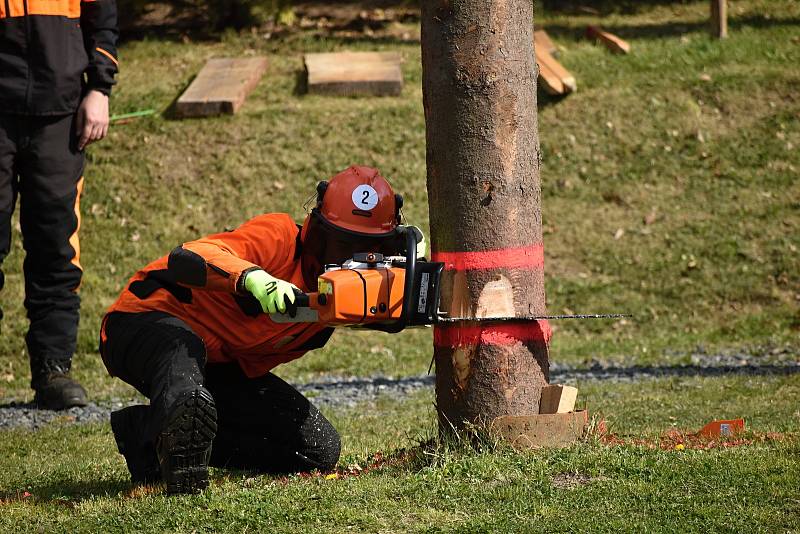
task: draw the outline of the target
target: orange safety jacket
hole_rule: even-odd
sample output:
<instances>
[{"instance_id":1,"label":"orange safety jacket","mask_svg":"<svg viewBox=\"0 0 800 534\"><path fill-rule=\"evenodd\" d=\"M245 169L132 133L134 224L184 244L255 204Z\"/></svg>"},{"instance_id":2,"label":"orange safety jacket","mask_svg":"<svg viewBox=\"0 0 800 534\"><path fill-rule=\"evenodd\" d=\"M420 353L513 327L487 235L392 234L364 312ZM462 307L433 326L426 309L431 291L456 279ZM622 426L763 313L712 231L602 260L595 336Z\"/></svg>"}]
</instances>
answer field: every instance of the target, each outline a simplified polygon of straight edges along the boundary
<instances>
[{"instance_id":1,"label":"orange safety jacket","mask_svg":"<svg viewBox=\"0 0 800 534\"><path fill-rule=\"evenodd\" d=\"M252 219L233 231L212 235L184 244L136 273L129 281L126 288L108 311L133 313L156 311L166 312L185 321L205 343L208 362L237 362L248 377L262 376L278 365L300 357L307 351L322 347L333 333L333 329L316 323L279 324L272 321L262 310L258 301L243 288L244 274L255 269L263 269L273 276L292 283L306 293L300 262L301 251L300 230L288 214L265 214ZM106 339L104 327L101 332L102 344L114 341Z\"/></svg>"},{"instance_id":2,"label":"orange safety jacket","mask_svg":"<svg viewBox=\"0 0 800 534\"><path fill-rule=\"evenodd\" d=\"M116 45L118 34L116 0L0 0L0 113L32 115L66 115L75 112L83 94L89 90L97 90L109 96L118 67Z\"/></svg>"}]
</instances>

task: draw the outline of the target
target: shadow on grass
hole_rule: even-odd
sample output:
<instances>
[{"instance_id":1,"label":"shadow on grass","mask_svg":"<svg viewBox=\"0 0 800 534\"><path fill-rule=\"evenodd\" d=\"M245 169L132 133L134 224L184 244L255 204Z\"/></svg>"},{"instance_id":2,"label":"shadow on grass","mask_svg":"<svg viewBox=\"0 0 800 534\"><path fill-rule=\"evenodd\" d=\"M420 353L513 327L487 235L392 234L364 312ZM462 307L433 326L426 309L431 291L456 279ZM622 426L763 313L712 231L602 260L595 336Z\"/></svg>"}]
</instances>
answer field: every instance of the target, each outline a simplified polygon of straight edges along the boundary
<instances>
[{"instance_id":1,"label":"shadow on grass","mask_svg":"<svg viewBox=\"0 0 800 534\"><path fill-rule=\"evenodd\" d=\"M602 24L602 29L617 35L624 39L653 39L678 36L693 32L706 32L710 26L708 22L671 22L669 23L636 25L616 24ZM747 27L761 29L782 26L800 26L800 18L777 18L760 15L732 18L729 22L729 34L734 35L737 30ZM545 29L551 37L578 41L585 39L586 25L552 24L542 25L539 29Z\"/></svg>"},{"instance_id":2,"label":"shadow on grass","mask_svg":"<svg viewBox=\"0 0 800 534\"><path fill-rule=\"evenodd\" d=\"M22 502L30 500L37 502L43 501L56 504L61 504L68 507L73 507L83 501L98 497L104 497L115 496L132 488L131 482L117 479L79 480L63 478L40 485L33 484L25 490L12 493L8 492L0 493L0 503L17 501Z\"/></svg>"}]
</instances>

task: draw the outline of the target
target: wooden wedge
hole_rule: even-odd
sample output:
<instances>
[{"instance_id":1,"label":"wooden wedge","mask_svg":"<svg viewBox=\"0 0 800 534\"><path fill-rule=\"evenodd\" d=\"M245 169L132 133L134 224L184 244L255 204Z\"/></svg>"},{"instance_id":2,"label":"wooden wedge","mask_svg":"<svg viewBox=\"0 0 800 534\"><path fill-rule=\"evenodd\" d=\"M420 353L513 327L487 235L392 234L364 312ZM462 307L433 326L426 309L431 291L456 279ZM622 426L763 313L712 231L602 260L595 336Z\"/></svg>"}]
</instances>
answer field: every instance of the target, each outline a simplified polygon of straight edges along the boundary
<instances>
[{"instance_id":1,"label":"wooden wedge","mask_svg":"<svg viewBox=\"0 0 800 534\"><path fill-rule=\"evenodd\" d=\"M628 54L631 48L629 43L613 34L605 31L596 26L588 26L586 31L587 37L597 39L612 52L622 54Z\"/></svg>"},{"instance_id":2,"label":"wooden wedge","mask_svg":"<svg viewBox=\"0 0 800 534\"><path fill-rule=\"evenodd\" d=\"M574 76L567 71L552 55L545 50L536 51L536 58L539 69L539 75L538 80L540 84L547 93L553 95L564 95L577 90L577 85Z\"/></svg>"},{"instance_id":3,"label":"wooden wedge","mask_svg":"<svg viewBox=\"0 0 800 534\"><path fill-rule=\"evenodd\" d=\"M575 387L558 384L551 384L543 387L540 403L540 414L546 414L567 413L573 411L575 406L578 391Z\"/></svg>"},{"instance_id":4,"label":"wooden wedge","mask_svg":"<svg viewBox=\"0 0 800 534\"><path fill-rule=\"evenodd\" d=\"M558 51L556 47L550 37L545 30L538 30L534 32L534 40L535 50L538 55L539 50L544 50L551 54L552 56L557 57L558 55Z\"/></svg>"}]
</instances>

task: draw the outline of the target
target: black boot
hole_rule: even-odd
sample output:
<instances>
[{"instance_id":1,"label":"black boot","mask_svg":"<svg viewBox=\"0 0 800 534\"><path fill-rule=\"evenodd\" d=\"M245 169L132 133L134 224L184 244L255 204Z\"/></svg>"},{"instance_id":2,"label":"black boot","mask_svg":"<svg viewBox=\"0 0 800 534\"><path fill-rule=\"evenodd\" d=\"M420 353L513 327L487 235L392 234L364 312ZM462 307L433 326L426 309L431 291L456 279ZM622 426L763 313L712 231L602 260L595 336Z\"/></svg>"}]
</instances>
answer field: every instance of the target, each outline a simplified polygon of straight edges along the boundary
<instances>
[{"instance_id":1,"label":"black boot","mask_svg":"<svg viewBox=\"0 0 800 534\"><path fill-rule=\"evenodd\" d=\"M160 471L154 444L145 442L145 425L149 407L141 405L127 407L111 413L110 417L112 429L119 452L125 457L127 466L134 484L152 484L161 480Z\"/></svg>"},{"instance_id":2,"label":"black boot","mask_svg":"<svg viewBox=\"0 0 800 534\"><path fill-rule=\"evenodd\" d=\"M212 444L217 428L217 414L213 398L205 388L197 387L180 395L169 409L164 425L157 439L156 449L163 480L167 483L167 494L197 493L208 486L208 466Z\"/></svg>"},{"instance_id":3,"label":"black boot","mask_svg":"<svg viewBox=\"0 0 800 534\"><path fill-rule=\"evenodd\" d=\"M80 384L69 376L69 372L71 364L71 358L55 359L43 359L31 358L32 377L31 386L35 392L34 401L40 409L62 410L78 406L86 406L88 402L86 391Z\"/></svg>"}]
</instances>

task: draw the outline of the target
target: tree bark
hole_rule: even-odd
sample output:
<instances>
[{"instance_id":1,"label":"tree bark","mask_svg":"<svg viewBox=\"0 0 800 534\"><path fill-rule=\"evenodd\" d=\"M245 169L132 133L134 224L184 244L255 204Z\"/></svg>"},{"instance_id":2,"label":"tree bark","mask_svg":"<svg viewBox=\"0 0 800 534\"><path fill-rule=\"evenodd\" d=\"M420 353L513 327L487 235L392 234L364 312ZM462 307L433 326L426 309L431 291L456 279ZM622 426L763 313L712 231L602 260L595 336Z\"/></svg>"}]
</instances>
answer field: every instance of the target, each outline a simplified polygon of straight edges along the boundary
<instances>
[{"instance_id":1,"label":"tree bark","mask_svg":"<svg viewBox=\"0 0 800 534\"><path fill-rule=\"evenodd\" d=\"M727 13L727 0L711 0L711 32L712 36L721 39L727 38L728 34Z\"/></svg>"},{"instance_id":2,"label":"tree bark","mask_svg":"<svg viewBox=\"0 0 800 534\"><path fill-rule=\"evenodd\" d=\"M529 0L425 0L422 5L423 96L426 122L427 176L433 259L446 263L441 288L441 309L453 317L524 317L546 314L545 308L539 174L540 152L537 127L536 72L533 45L533 3ZM474 322L435 327L436 399L441 429L462 428L465 423L483 425L502 415L537 415L541 391L549 377L548 347L550 328L545 321Z\"/></svg>"}]
</instances>

